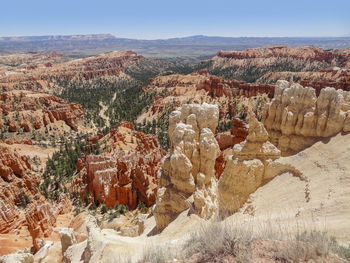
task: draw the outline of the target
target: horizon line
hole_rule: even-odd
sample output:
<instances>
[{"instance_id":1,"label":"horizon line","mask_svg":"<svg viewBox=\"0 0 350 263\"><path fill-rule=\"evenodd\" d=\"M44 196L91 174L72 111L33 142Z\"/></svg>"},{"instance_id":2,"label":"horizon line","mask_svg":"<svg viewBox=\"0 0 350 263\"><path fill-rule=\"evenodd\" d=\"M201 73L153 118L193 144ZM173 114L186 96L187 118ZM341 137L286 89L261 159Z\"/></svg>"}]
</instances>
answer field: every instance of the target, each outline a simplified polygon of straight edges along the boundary
<instances>
[{"instance_id":1,"label":"horizon line","mask_svg":"<svg viewBox=\"0 0 350 263\"><path fill-rule=\"evenodd\" d=\"M126 37L119 37L111 33L92 33L82 34L78 33L80 34L55 34L49 35L51 34L35 35L22 35L0 36L0 38L7 38L40 37L54 37L77 36L104 36L102 35L108 36L108 35L114 38L121 39L128 39L144 41L148 41L178 39L189 38L194 37L223 38L350 38L350 34L343 35L339 36L231 36L209 35L202 35L204 34L193 35L177 36L165 38L148 38Z\"/></svg>"}]
</instances>

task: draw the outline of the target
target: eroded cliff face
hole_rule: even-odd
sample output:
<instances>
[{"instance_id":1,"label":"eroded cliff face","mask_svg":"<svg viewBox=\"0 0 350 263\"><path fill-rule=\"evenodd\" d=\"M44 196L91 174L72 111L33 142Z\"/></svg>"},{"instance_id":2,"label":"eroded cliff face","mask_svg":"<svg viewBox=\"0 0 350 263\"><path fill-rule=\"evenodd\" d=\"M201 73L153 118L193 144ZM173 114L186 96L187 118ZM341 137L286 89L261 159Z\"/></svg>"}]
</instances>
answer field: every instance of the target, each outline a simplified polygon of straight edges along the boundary
<instances>
[{"instance_id":1,"label":"eroded cliff face","mask_svg":"<svg viewBox=\"0 0 350 263\"><path fill-rule=\"evenodd\" d=\"M183 105L191 103L196 104L200 104L204 103L215 104L219 105L219 113L220 121L227 122L236 117L246 117L248 110L252 110L259 115L263 104L271 99L274 93L274 85L244 83L246 82L231 79L227 79L211 75L207 71L203 70L199 72L185 75L181 74L174 74L162 76L158 76L152 80L150 84L142 89L149 96L153 96L153 101L150 107L138 117L137 122L141 124L144 120L148 121L168 119L170 112Z\"/></svg>"},{"instance_id":2,"label":"eroded cliff face","mask_svg":"<svg viewBox=\"0 0 350 263\"><path fill-rule=\"evenodd\" d=\"M95 201L106 204L109 207L113 207L119 204L127 205L130 209L134 209L140 201L149 206L154 204L157 192L157 171L162 158L166 154L159 145L155 136L151 135L146 135L140 132L135 131L132 124L121 122L117 130L112 130L108 135L102 138L96 138L99 143L108 149L107 153L100 155L95 155L83 156L78 162L78 169L82 171L83 176L75 179L74 183L83 199L87 195L92 194Z\"/></svg>"},{"instance_id":3,"label":"eroded cliff face","mask_svg":"<svg viewBox=\"0 0 350 263\"><path fill-rule=\"evenodd\" d=\"M308 46L300 47L274 46L269 47L262 47L237 51L219 51L216 56L211 59L202 62L203 65L210 73L228 78L233 78L249 82L273 84L278 80L283 79L298 81L316 81L319 86L323 86L324 80L329 82L332 87L345 88L349 88L349 77L343 70L350 67L350 49L328 50L324 50L320 48ZM322 71L327 70L334 67L338 67L342 69L338 72L334 72L327 73Z\"/></svg>"},{"instance_id":4,"label":"eroded cliff face","mask_svg":"<svg viewBox=\"0 0 350 263\"><path fill-rule=\"evenodd\" d=\"M7 233L13 229L15 229L20 226L23 221L20 217L19 210L15 205L20 205L24 196L32 197L36 192L40 182L40 177L36 174L30 172L31 167L28 161L30 159L25 156L21 156L17 153L10 150L8 148L0 147L0 204L1 208L0 213L0 233Z\"/></svg>"},{"instance_id":5,"label":"eroded cliff face","mask_svg":"<svg viewBox=\"0 0 350 263\"><path fill-rule=\"evenodd\" d=\"M215 161L220 153L219 147L214 135L218 121L219 115L218 105L202 104L203 105L186 104L171 113L169 119L169 133L171 144L170 152L166 157L159 172L158 193L156 205L154 212L158 230L162 230L181 212L189 208L193 208L200 217L208 219L217 213L217 184L215 176Z\"/></svg>"},{"instance_id":6,"label":"eroded cliff face","mask_svg":"<svg viewBox=\"0 0 350 263\"><path fill-rule=\"evenodd\" d=\"M69 212L73 209L71 202L65 194L61 194L58 203L54 205L46 201L44 197L39 193L38 189L40 182L40 176L36 173L32 171L29 161L29 157L21 155L5 147L0 147L0 234L8 233L17 229L21 229L24 225L28 226L29 233L32 237L33 243L32 251L36 252L46 243L42 239L50 235L55 225L56 219L59 214L64 214Z\"/></svg>"},{"instance_id":7,"label":"eroded cliff face","mask_svg":"<svg viewBox=\"0 0 350 263\"><path fill-rule=\"evenodd\" d=\"M349 50L336 50L326 51L321 48L309 46L299 47L277 46L273 46L269 47L262 47L244 50L242 51L232 51L230 52L220 51L217 53L217 57L235 59L244 59L273 58L278 57L291 58L297 60L303 59L304 60L332 63L340 57L344 59L350 59Z\"/></svg>"},{"instance_id":8,"label":"eroded cliff face","mask_svg":"<svg viewBox=\"0 0 350 263\"><path fill-rule=\"evenodd\" d=\"M251 97L256 96L260 94L266 94L270 97L273 97L274 91L274 86L267 84L257 84L245 83L244 81L240 81L231 79L227 79L215 76L210 75L207 71L203 70L198 74L208 77L204 80L197 84L197 90L203 89L207 91L210 96L214 98L219 97L227 96L228 97L239 97L237 96Z\"/></svg>"},{"instance_id":9,"label":"eroded cliff face","mask_svg":"<svg viewBox=\"0 0 350 263\"><path fill-rule=\"evenodd\" d=\"M350 131L350 92L327 87L321 90L317 98L315 89L308 87L303 87L298 84L293 84L286 81L278 81L275 92L275 96L271 103L267 103L264 108L262 121L268 131L270 140L281 150L283 154L292 154L300 151L311 145L321 138L326 138L335 135L340 132L346 132Z\"/></svg>"},{"instance_id":10,"label":"eroded cliff face","mask_svg":"<svg viewBox=\"0 0 350 263\"><path fill-rule=\"evenodd\" d=\"M131 77L124 73L124 68L129 67L144 58L131 51L122 51L120 52L110 52L96 56L68 61L60 55L56 53L52 53L42 54L38 56L28 55L16 55L0 57L0 85L0 90L6 90L19 89L32 90L44 92L60 92L62 88L61 83L66 82L85 83L91 80L102 78L108 81L121 80L129 80ZM9 62L17 65L16 67L6 66ZM1 65L4 60L8 62L3 63L6 65Z\"/></svg>"},{"instance_id":11,"label":"eroded cliff face","mask_svg":"<svg viewBox=\"0 0 350 263\"><path fill-rule=\"evenodd\" d=\"M230 215L237 211L241 208L248 199L250 194L254 192L260 187L265 184L276 176L284 172L290 172L299 176L299 172L293 167L282 164L277 161L280 156L280 152L273 144L268 141L268 134L262 123L258 122L253 113L249 116L249 129L247 139L233 147L233 155L229 157L224 171L220 178L218 185L219 204L220 214L224 216Z\"/></svg>"},{"instance_id":12,"label":"eroded cliff face","mask_svg":"<svg viewBox=\"0 0 350 263\"><path fill-rule=\"evenodd\" d=\"M43 128L59 121L63 121L72 129L76 131L78 130L78 119L83 117L83 110L81 105L77 104L67 104L61 99L52 95L27 91L12 90L12 91L4 92L0 94L0 128L10 132L17 132L21 130L24 132L29 132Z\"/></svg>"}]
</instances>

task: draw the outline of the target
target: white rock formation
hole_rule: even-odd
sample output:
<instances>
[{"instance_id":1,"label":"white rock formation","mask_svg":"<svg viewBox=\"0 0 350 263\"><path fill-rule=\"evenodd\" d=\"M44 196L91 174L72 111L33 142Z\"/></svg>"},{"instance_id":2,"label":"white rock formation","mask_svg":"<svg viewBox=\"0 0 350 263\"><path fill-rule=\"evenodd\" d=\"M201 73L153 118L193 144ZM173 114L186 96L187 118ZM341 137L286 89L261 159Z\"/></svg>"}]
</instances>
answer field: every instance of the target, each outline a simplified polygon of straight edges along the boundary
<instances>
[{"instance_id":1,"label":"white rock formation","mask_svg":"<svg viewBox=\"0 0 350 263\"><path fill-rule=\"evenodd\" d=\"M224 171L218 183L219 203L220 214L223 216L230 215L238 210L247 200L250 194L254 192L261 186L265 184L276 176L288 171L299 176L298 172L295 168L280 163L276 160L280 157L280 151L272 144L268 140L268 134L262 123L258 122L252 113L249 118L249 133L245 141L234 146L233 151L233 156L229 157Z\"/></svg>"},{"instance_id":2,"label":"white rock formation","mask_svg":"<svg viewBox=\"0 0 350 263\"><path fill-rule=\"evenodd\" d=\"M321 137L329 137L343 131L346 132L350 131L350 92L328 88L322 89L318 97L316 95L315 89L308 87L303 87L298 84L292 84L283 80L279 80L276 85L274 99L265 105L262 122L263 122L269 134L271 142L277 146L283 153L290 154L295 153L311 145Z\"/></svg>"},{"instance_id":3,"label":"white rock formation","mask_svg":"<svg viewBox=\"0 0 350 263\"><path fill-rule=\"evenodd\" d=\"M17 252L19 253L15 253L6 255L0 257L0 263L33 263L34 261L34 257L31 253L23 252Z\"/></svg>"},{"instance_id":4,"label":"white rock formation","mask_svg":"<svg viewBox=\"0 0 350 263\"><path fill-rule=\"evenodd\" d=\"M159 171L159 176L158 195L154 214L156 221L158 230L164 229L180 212L192 207L198 215L204 218L209 218L216 214L217 206L216 202L217 186L214 167L216 158L220 155L220 150L217 142L214 136L219 117L219 110L217 105L210 105L205 103L201 105L195 104L186 104L171 113L169 117L169 135L171 143L170 153L164 159L162 167Z\"/></svg>"},{"instance_id":5,"label":"white rock formation","mask_svg":"<svg viewBox=\"0 0 350 263\"><path fill-rule=\"evenodd\" d=\"M64 228L59 231L59 232L61 243L62 250L62 254L63 256L68 247L72 246L73 244L77 243L76 238L74 232L75 231L71 228Z\"/></svg>"}]
</instances>

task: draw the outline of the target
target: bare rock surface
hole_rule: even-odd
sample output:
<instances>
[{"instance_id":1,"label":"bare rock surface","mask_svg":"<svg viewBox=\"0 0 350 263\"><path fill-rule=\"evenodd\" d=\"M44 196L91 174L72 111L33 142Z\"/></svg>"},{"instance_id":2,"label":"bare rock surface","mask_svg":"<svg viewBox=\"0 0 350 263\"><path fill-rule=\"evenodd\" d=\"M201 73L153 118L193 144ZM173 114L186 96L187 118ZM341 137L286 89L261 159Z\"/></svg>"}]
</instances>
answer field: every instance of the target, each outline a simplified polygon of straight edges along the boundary
<instances>
[{"instance_id":1,"label":"bare rock surface","mask_svg":"<svg viewBox=\"0 0 350 263\"><path fill-rule=\"evenodd\" d=\"M229 157L224 171L219 181L218 186L220 212L223 216L232 214L242 207L252 193L256 191L261 186L267 183L267 182L283 172L289 171L299 176L300 174L295 168L278 162L280 155L280 151L272 144L268 140L268 134L263 124L258 121L252 113L249 119L249 128L248 135L245 141L234 146L233 151L233 155Z\"/></svg>"},{"instance_id":2,"label":"bare rock surface","mask_svg":"<svg viewBox=\"0 0 350 263\"><path fill-rule=\"evenodd\" d=\"M186 104L171 113L169 119L169 133L171 144L170 153L165 159L159 173L159 181L157 202L154 213L158 229L162 230L180 213L188 208L192 207L198 215L204 218L209 218L216 214L217 206L216 202L217 186L214 167L216 158L220 155L220 150L214 135L218 121L219 113L217 105L212 105L204 103L203 105Z\"/></svg>"},{"instance_id":3,"label":"bare rock surface","mask_svg":"<svg viewBox=\"0 0 350 263\"><path fill-rule=\"evenodd\" d=\"M325 138L336 135L337 133L350 131L350 93L342 90L337 90L328 87L321 90L319 96L316 96L315 88L307 87L303 87L298 84L293 84L286 81L278 81L275 91L275 96L273 100L265 105L262 122L263 122L269 134L270 141L276 145L284 154L292 154L300 151L311 145L321 138Z\"/></svg>"}]
</instances>

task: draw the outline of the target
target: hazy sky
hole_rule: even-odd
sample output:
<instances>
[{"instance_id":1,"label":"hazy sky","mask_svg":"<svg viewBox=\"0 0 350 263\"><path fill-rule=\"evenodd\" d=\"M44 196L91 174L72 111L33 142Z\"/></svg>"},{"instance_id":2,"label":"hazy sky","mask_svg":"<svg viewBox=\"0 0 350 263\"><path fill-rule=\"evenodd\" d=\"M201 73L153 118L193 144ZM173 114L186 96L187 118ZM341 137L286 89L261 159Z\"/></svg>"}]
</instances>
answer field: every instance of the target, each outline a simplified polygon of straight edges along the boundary
<instances>
[{"instance_id":1,"label":"hazy sky","mask_svg":"<svg viewBox=\"0 0 350 263\"><path fill-rule=\"evenodd\" d=\"M277 1L242 0L237 1L220 0L210 1L174 0L170 1L148 0L127 0L123 1L101 0L0 0L0 36L43 35L74 34L110 33L118 37L124 37L146 39L164 38L193 35L228 36L339 36L350 35L350 0L323 0L313 1L309 0Z\"/></svg>"}]
</instances>

